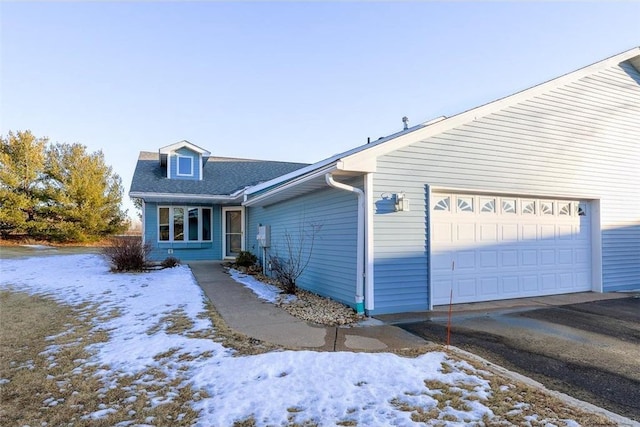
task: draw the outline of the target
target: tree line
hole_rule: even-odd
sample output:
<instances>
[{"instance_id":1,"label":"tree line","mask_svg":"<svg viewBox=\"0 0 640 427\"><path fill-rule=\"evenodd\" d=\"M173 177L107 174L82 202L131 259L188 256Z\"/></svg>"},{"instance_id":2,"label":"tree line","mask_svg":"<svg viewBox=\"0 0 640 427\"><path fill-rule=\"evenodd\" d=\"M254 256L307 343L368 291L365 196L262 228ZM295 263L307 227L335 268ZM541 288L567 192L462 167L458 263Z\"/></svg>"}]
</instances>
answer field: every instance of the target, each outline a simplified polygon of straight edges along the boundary
<instances>
[{"instance_id":1,"label":"tree line","mask_svg":"<svg viewBox=\"0 0 640 427\"><path fill-rule=\"evenodd\" d=\"M126 213L121 208L123 189L121 179L105 162L102 151L89 153L83 144L50 143L47 138L37 138L29 130L12 132L0 137L0 234L3 238L22 237L59 242L81 242L94 241L123 231L127 228Z\"/></svg>"}]
</instances>

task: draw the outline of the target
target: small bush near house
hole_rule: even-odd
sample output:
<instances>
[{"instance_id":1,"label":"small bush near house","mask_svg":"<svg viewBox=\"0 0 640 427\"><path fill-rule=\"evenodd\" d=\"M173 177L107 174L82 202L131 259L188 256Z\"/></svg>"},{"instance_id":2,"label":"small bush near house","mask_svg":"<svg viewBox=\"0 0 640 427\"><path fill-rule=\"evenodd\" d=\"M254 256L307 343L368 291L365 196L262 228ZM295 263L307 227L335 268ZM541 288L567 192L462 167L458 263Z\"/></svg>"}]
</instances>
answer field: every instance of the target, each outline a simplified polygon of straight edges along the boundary
<instances>
[{"instance_id":1,"label":"small bush near house","mask_svg":"<svg viewBox=\"0 0 640 427\"><path fill-rule=\"evenodd\" d=\"M295 268L295 264L291 261L272 256L270 257L271 269L282 288L285 293L295 295L297 291L296 279L299 277L300 273Z\"/></svg>"},{"instance_id":2,"label":"small bush near house","mask_svg":"<svg viewBox=\"0 0 640 427\"><path fill-rule=\"evenodd\" d=\"M252 253L248 251L243 251L239 252L236 258L235 263L237 266L244 267L250 267L254 266L257 262L257 257Z\"/></svg>"},{"instance_id":3,"label":"small bush near house","mask_svg":"<svg viewBox=\"0 0 640 427\"><path fill-rule=\"evenodd\" d=\"M136 271L143 271L147 270L149 266L147 259L152 247L147 243L143 243L140 238L115 238L110 241L110 245L106 247L103 252L109 259L112 266L111 270L115 272Z\"/></svg>"},{"instance_id":4,"label":"small bush near house","mask_svg":"<svg viewBox=\"0 0 640 427\"><path fill-rule=\"evenodd\" d=\"M164 268L172 268L177 266L180 265L180 260L174 257L171 256L166 258L161 262L161 266Z\"/></svg>"}]
</instances>

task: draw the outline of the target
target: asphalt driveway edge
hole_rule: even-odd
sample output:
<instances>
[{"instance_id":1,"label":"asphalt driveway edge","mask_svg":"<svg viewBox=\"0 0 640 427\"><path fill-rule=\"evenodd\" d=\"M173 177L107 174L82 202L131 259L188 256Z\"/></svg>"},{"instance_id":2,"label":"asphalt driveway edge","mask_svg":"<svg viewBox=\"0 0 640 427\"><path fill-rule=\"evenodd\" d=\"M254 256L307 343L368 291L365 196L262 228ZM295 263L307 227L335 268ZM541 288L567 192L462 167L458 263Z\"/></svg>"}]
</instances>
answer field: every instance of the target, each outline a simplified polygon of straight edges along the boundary
<instances>
[{"instance_id":1,"label":"asphalt driveway edge","mask_svg":"<svg viewBox=\"0 0 640 427\"><path fill-rule=\"evenodd\" d=\"M499 374L513 380L541 390L550 395L564 402L568 405L576 407L585 411L601 415L609 419L619 426L632 427L640 427L640 423L600 407L573 397L555 390L549 389L541 383L518 373L507 369L500 365L495 364L475 354L454 346L448 346L447 350L473 360L490 368Z\"/></svg>"}]
</instances>

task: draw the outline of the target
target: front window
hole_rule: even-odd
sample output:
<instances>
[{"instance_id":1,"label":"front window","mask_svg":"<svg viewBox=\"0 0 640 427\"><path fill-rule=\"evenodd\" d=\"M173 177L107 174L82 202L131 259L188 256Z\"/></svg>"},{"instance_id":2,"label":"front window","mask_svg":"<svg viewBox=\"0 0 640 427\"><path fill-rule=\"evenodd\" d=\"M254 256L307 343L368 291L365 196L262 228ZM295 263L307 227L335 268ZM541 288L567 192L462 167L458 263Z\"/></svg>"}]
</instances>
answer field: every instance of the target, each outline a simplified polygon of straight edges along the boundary
<instances>
[{"instance_id":1,"label":"front window","mask_svg":"<svg viewBox=\"0 0 640 427\"><path fill-rule=\"evenodd\" d=\"M202 240L206 241L210 241L212 239L211 234L211 208L201 208L202 217L201 226L202 236Z\"/></svg>"},{"instance_id":2,"label":"front window","mask_svg":"<svg viewBox=\"0 0 640 427\"><path fill-rule=\"evenodd\" d=\"M173 231L174 229L173 238L174 241L180 241L184 240L184 208L173 208Z\"/></svg>"},{"instance_id":3,"label":"front window","mask_svg":"<svg viewBox=\"0 0 640 427\"><path fill-rule=\"evenodd\" d=\"M163 207L159 209L159 240L164 241L168 241L170 234L170 221L169 217L170 213L170 208Z\"/></svg>"},{"instance_id":4,"label":"front window","mask_svg":"<svg viewBox=\"0 0 640 427\"><path fill-rule=\"evenodd\" d=\"M206 241L211 241L212 237L212 213L211 208L205 207L159 207L158 212L158 240L165 242L182 242L187 241L191 242Z\"/></svg>"},{"instance_id":5,"label":"front window","mask_svg":"<svg viewBox=\"0 0 640 427\"><path fill-rule=\"evenodd\" d=\"M189 208L188 213L188 219L189 241L195 241L199 240L199 235L198 237L199 232L198 228L199 214L198 215L199 209L197 208Z\"/></svg>"}]
</instances>

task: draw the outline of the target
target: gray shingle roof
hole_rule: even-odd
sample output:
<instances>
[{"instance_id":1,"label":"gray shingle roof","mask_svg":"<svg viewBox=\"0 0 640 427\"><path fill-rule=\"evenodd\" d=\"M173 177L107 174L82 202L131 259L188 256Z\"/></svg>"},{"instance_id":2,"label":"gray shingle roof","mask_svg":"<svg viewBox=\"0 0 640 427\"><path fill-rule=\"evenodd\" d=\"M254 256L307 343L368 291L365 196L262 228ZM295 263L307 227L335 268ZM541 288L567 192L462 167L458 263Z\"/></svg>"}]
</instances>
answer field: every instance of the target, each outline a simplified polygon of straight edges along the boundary
<instances>
[{"instance_id":1,"label":"gray shingle roof","mask_svg":"<svg viewBox=\"0 0 640 427\"><path fill-rule=\"evenodd\" d=\"M141 152L133 176L130 192L135 193L148 193L206 195L229 195L246 187L281 176L306 166L308 164L218 157L209 157L203 168L203 180L193 180L167 179L165 169L161 167L158 152Z\"/></svg>"}]
</instances>

